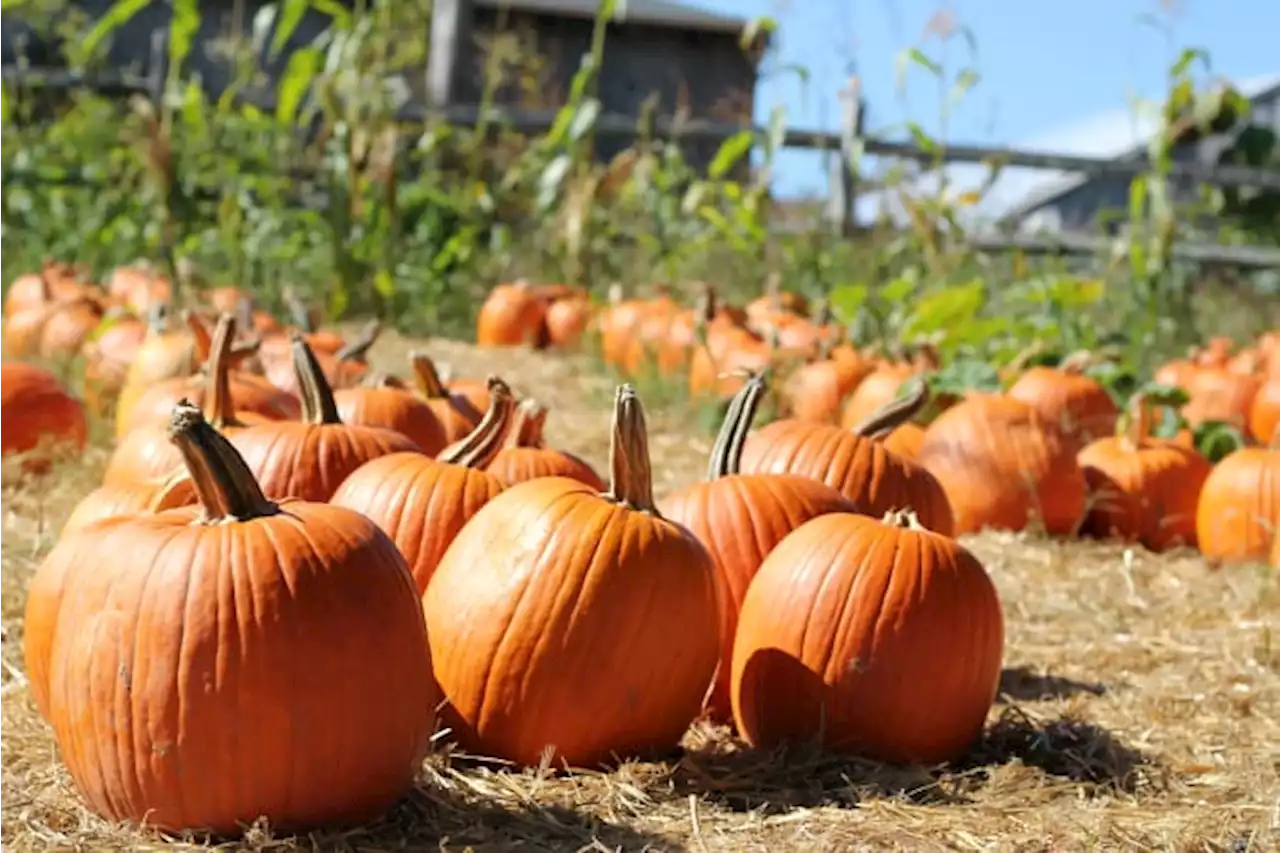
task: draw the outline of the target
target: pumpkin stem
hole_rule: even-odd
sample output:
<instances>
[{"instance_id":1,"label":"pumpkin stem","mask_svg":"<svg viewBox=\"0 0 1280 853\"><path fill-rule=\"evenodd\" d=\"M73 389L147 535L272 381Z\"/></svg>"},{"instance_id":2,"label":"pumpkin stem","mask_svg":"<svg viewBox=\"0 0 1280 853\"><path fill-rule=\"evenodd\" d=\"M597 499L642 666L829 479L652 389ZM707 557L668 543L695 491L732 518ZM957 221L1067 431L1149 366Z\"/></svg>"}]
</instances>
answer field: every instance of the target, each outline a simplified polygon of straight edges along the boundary
<instances>
[{"instance_id":1,"label":"pumpkin stem","mask_svg":"<svg viewBox=\"0 0 1280 853\"><path fill-rule=\"evenodd\" d=\"M548 413L547 407L532 398L527 398L519 402L507 433L506 448L539 448L543 446L543 432Z\"/></svg>"},{"instance_id":2,"label":"pumpkin stem","mask_svg":"<svg viewBox=\"0 0 1280 853\"><path fill-rule=\"evenodd\" d=\"M1152 407L1146 395L1139 392L1133 396L1120 426L1122 430L1121 441L1126 450L1134 451L1140 448L1146 438L1150 435L1152 418Z\"/></svg>"},{"instance_id":3,"label":"pumpkin stem","mask_svg":"<svg viewBox=\"0 0 1280 853\"><path fill-rule=\"evenodd\" d=\"M360 382L361 387L376 389L380 389L389 388L399 390L408 390L408 385L403 379L390 373L383 371L371 372Z\"/></svg>"},{"instance_id":4,"label":"pumpkin stem","mask_svg":"<svg viewBox=\"0 0 1280 853\"><path fill-rule=\"evenodd\" d=\"M366 362L368 352L375 343L381 332L381 321L375 318L367 322L356 337L349 341L333 355L339 361Z\"/></svg>"},{"instance_id":5,"label":"pumpkin stem","mask_svg":"<svg viewBox=\"0 0 1280 853\"><path fill-rule=\"evenodd\" d=\"M1058 364L1058 371L1071 375L1078 375L1083 373L1094 361L1094 356L1089 350L1079 350L1068 355Z\"/></svg>"},{"instance_id":6,"label":"pumpkin stem","mask_svg":"<svg viewBox=\"0 0 1280 853\"><path fill-rule=\"evenodd\" d=\"M761 401L767 390L766 370L748 375L748 379L730 401L725 417L712 450L705 480L711 481L721 477L739 474L741 460L747 437Z\"/></svg>"},{"instance_id":7,"label":"pumpkin stem","mask_svg":"<svg viewBox=\"0 0 1280 853\"><path fill-rule=\"evenodd\" d=\"M295 326L303 332L308 334L316 332L315 323L309 309L305 304L290 287L286 287L282 295L282 300Z\"/></svg>"},{"instance_id":8,"label":"pumpkin stem","mask_svg":"<svg viewBox=\"0 0 1280 853\"><path fill-rule=\"evenodd\" d=\"M715 317L718 311L717 298L713 285L707 283L699 294L695 311L695 318L700 319L706 323L710 323Z\"/></svg>"},{"instance_id":9,"label":"pumpkin stem","mask_svg":"<svg viewBox=\"0 0 1280 853\"><path fill-rule=\"evenodd\" d=\"M920 522L916 513L912 510L908 509L902 510L891 510L883 517L882 522L889 526L918 531L928 530Z\"/></svg>"},{"instance_id":10,"label":"pumpkin stem","mask_svg":"<svg viewBox=\"0 0 1280 853\"><path fill-rule=\"evenodd\" d=\"M616 393L610 450L610 490L606 497L629 508L658 515L653 493L651 464L647 444L647 431L643 409L634 386L628 383L619 386Z\"/></svg>"},{"instance_id":11,"label":"pumpkin stem","mask_svg":"<svg viewBox=\"0 0 1280 853\"><path fill-rule=\"evenodd\" d=\"M416 386L421 395L428 399L435 399L450 398L449 394L432 359L425 352L413 351L410 355L410 362Z\"/></svg>"},{"instance_id":12,"label":"pumpkin stem","mask_svg":"<svg viewBox=\"0 0 1280 853\"><path fill-rule=\"evenodd\" d=\"M903 396L886 404L873 412L862 421L853 427L854 434L863 437L871 437L891 430L911 419L923 408L930 398L929 385L924 376L916 376L911 380L915 387Z\"/></svg>"},{"instance_id":13,"label":"pumpkin stem","mask_svg":"<svg viewBox=\"0 0 1280 853\"><path fill-rule=\"evenodd\" d=\"M301 334L294 330L291 334L292 360L300 391L304 422L313 425L342 424L331 387L316 356Z\"/></svg>"},{"instance_id":14,"label":"pumpkin stem","mask_svg":"<svg viewBox=\"0 0 1280 853\"><path fill-rule=\"evenodd\" d=\"M484 468L501 449L508 430L515 403L511 388L497 376L489 376L486 386L490 396L490 405L484 416L472 431L454 446L443 451L436 457L438 461L472 468Z\"/></svg>"},{"instance_id":15,"label":"pumpkin stem","mask_svg":"<svg viewBox=\"0 0 1280 853\"><path fill-rule=\"evenodd\" d=\"M242 457L224 436L206 421L198 407L183 399L174 407L169 428L170 439L181 453L197 498L204 510L204 519L208 522L231 520L244 521L278 513L278 506L267 498Z\"/></svg>"},{"instance_id":16,"label":"pumpkin stem","mask_svg":"<svg viewBox=\"0 0 1280 853\"><path fill-rule=\"evenodd\" d=\"M204 418L217 429L244 426L236 417L234 400L231 393L230 370L233 353L232 342L236 333L237 321L233 314L221 314L214 331L207 368Z\"/></svg>"},{"instance_id":17,"label":"pumpkin stem","mask_svg":"<svg viewBox=\"0 0 1280 853\"><path fill-rule=\"evenodd\" d=\"M194 338L196 359L198 364L204 364L210 356L212 345L212 337L208 328L203 319L193 311L187 309L182 312L182 319Z\"/></svg>"}]
</instances>

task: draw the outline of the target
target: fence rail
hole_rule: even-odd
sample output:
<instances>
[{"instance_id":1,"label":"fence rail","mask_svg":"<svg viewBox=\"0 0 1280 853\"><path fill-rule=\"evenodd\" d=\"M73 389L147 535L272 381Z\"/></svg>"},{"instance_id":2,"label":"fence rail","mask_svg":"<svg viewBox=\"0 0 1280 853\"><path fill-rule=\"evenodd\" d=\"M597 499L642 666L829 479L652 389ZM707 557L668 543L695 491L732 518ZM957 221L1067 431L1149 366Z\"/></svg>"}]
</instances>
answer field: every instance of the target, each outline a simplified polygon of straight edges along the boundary
<instances>
[{"instance_id":1,"label":"fence rail","mask_svg":"<svg viewBox=\"0 0 1280 853\"><path fill-rule=\"evenodd\" d=\"M1054 153L1025 151L1005 147L939 143L932 147L862 135L860 101L855 92L843 100L859 107L846 110L841 133L787 128L782 140L783 147L838 152L827 214L844 233L852 232L857 183L856 169L849 167L865 155L911 161L929 166L959 163L1077 172L1093 177L1136 177L1152 168L1146 156L1109 159ZM4 66L2 70L4 84L27 88L62 90L88 89L114 96L143 95L158 99L164 82L158 74L84 73L63 69ZM407 123L441 122L457 125L477 125L481 119L527 133L545 132L556 123L556 110L520 110L492 106L482 115L479 105L459 104L437 109L410 103L397 116ZM1280 192L1280 169L1174 161L1166 166L1167 177L1179 182ZM1021 251L1034 254L1104 254L1113 251L1113 241L1085 234L1065 233L1048 238L1018 235L971 235L970 242L980 251ZM1280 269L1280 250L1264 247L1181 244L1173 253L1177 260L1204 265L1228 265L1254 269ZM659 138L722 141L745 131L765 135L763 128L688 118L655 117L646 130ZM594 132L601 137L634 138L642 132L637 118L625 115L603 114L595 119ZM18 180L42 180L38 174L32 173L6 176ZM245 95L257 107L271 110L273 104ZM92 180L68 174L60 182Z\"/></svg>"}]
</instances>

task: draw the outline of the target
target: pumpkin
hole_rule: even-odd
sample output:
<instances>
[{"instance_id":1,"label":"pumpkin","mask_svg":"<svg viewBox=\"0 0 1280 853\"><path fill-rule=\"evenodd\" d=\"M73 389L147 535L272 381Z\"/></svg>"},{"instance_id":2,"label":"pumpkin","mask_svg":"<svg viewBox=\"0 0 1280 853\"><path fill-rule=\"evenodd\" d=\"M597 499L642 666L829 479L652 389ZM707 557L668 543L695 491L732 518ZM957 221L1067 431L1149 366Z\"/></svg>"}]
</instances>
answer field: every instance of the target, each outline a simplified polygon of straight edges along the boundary
<instances>
[{"instance_id":1,"label":"pumpkin","mask_svg":"<svg viewBox=\"0 0 1280 853\"><path fill-rule=\"evenodd\" d=\"M1115 436L1098 439L1083 448L1077 458L1091 493L1082 530L1097 536L1114 535L1125 540L1138 542L1150 550L1158 552L1179 544L1192 546L1196 544L1196 510L1201 489L1213 466L1196 449L1150 436L1151 405L1144 395L1138 394L1131 400L1129 411L1122 423L1123 429Z\"/></svg>"},{"instance_id":2,"label":"pumpkin","mask_svg":"<svg viewBox=\"0 0 1280 853\"><path fill-rule=\"evenodd\" d=\"M908 513L892 513L883 520L855 514L823 514L794 530L765 558L743 601L732 659L731 694L735 721L743 737L756 748L819 739L827 749L893 762L930 764L959 758L979 735L998 688L1003 654L1003 614L997 593L981 562L954 539L922 528Z\"/></svg>"},{"instance_id":3,"label":"pumpkin","mask_svg":"<svg viewBox=\"0 0 1280 853\"><path fill-rule=\"evenodd\" d=\"M357 335L334 352L312 349L313 356L330 386L337 389L356 387L369 373L367 355L381 333L381 322L375 319L367 323ZM299 395L301 391L292 358L288 360L281 358L269 358L264 363L264 374L269 382L277 388L292 395ZM301 336L310 348L309 340L315 335Z\"/></svg>"},{"instance_id":4,"label":"pumpkin","mask_svg":"<svg viewBox=\"0 0 1280 853\"><path fill-rule=\"evenodd\" d=\"M928 383L918 380L913 393L885 405L868 420L851 430L830 425L787 419L772 422L749 436L742 456L741 471L753 474L793 474L808 477L835 488L859 511L878 516L892 510L913 509L927 528L950 535L955 525L945 490L932 473L917 463L888 451L875 437L909 419L929 401Z\"/></svg>"},{"instance_id":5,"label":"pumpkin","mask_svg":"<svg viewBox=\"0 0 1280 853\"><path fill-rule=\"evenodd\" d=\"M446 388L432 359L425 352L413 351L410 355L411 368L417 389L430 407L443 428L446 444L461 440L471 432L481 420L483 409L476 407L465 397Z\"/></svg>"},{"instance_id":6,"label":"pumpkin","mask_svg":"<svg viewBox=\"0 0 1280 853\"><path fill-rule=\"evenodd\" d=\"M700 710L719 657L716 572L708 552L685 528L661 517L654 503L643 411L631 385L622 385L616 398L610 458L611 490L604 495L568 478L540 478L516 485L491 500L462 529L442 559L422 599L436 676L448 702L444 716L459 742L472 751L526 765L552 764L593 765L616 756L640 755L674 748Z\"/></svg>"},{"instance_id":7,"label":"pumpkin","mask_svg":"<svg viewBox=\"0 0 1280 853\"><path fill-rule=\"evenodd\" d=\"M765 279L762 295L748 303L745 309L745 319L747 327L762 336L778 317L784 315L798 316L810 314L810 307L804 295L782 289L782 277L776 273L771 273Z\"/></svg>"},{"instance_id":8,"label":"pumpkin","mask_svg":"<svg viewBox=\"0 0 1280 853\"><path fill-rule=\"evenodd\" d=\"M99 525L85 531L99 548L94 571L75 576L75 594L64 596L55 624L48 671L50 723L68 771L90 806L107 820L146 824L168 831L200 829L229 835L261 816L283 831L370 821L409 791L428 746L437 699L418 596L400 553L376 525L350 510L300 500L276 504L267 499L236 452L190 405L179 404L173 416L173 439L181 449L201 505ZM327 717L340 709L340 725Z\"/></svg>"},{"instance_id":9,"label":"pumpkin","mask_svg":"<svg viewBox=\"0 0 1280 853\"><path fill-rule=\"evenodd\" d=\"M1280 532L1280 429L1268 447L1245 447L1236 450L1218 462L1205 481L1200 493L1196 517L1196 531L1200 552L1214 564L1269 560Z\"/></svg>"},{"instance_id":10,"label":"pumpkin","mask_svg":"<svg viewBox=\"0 0 1280 853\"><path fill-rule=\"evenodd\" d=\"M8 315L4 331L4 351L9 357L18 359L38 356L44 359L64 359L76 355L100 321L103 311L100 301L92 289L81 286L60 296L54 290L49 276L40 276L41 285L37 299Z\"/></svg>"},{"instance_id":11,"label":"pumpkin","mask_svg":"<svg viewBox=\"0 0 1280 853\"><path fill-rule=\"evenodd\" d=\"M24 469L34 472L46 470L51 458L51 451L69 448L83 450L87 437L87 420L82 403L68 392L57 376L43 367L19 362L2 362L0 366L0 421L8 425L0 431L0 455L34 452L24 460Z\"/></svg>"},{"instance_id":12,"label":"pumpkin","mask_svg":"<svg viewBox=\"0 0 1280 853\"><path fill-rule=\"evenodd\" d=\"M1084 516L1087 486L1076 458L1077 446L1044 420L1031 405L999 394L971 395L942 413L926 430L917 460L941 482L954 513L956 534L976 532L986 527L1018 531L1024 529L1037 517L1049 534L1072 534Z\"/></svg>"},{"instance_id":13,"label":"pumpkin","mask_svg":"<svg viewBox=\"0 0 1280 853\"><path fill-rule=\"evenodd\" d=\"M158 305L171 303L172 297L172 287L167 278L157 273L147 263L138 265L117 267L110 275L106 283L107 291L112 300L129 308L136 313L145 315Z\"/></svg>"},{"instance_id":14,"label":"pumpkin","mask_svg":"<svg viewBox=\"0 0 1280 853\"><path fill-rule=\"evenodd\" d=\"M447 445L445 429L430 405L403 387L395 387L387 374L371 374L361 387L342 389L333 392L340 419L346 424L381 427L393 430L407 436L427 455L434 456Z\"/></svg>"},{"instance_id":15,"label":"pumpkin","mask_svg":"<svg viewBox=\"0 0 1280 853\"><path fill-rule=\"evenodd\" d=\"M904 458L913 460L917 459L924 440L925 428L912 421L906 421L892 428L882 439L885 448Z\"/></svg>"},{"instance_id":16,"label":"pumpkin","mask_svg":"<svg viewBox=\"0 0 1280 853\"><path fill-rule=\"evenodd\" d=\"M820 423L836 423L840 420L843 401L874 369L872 363L853 352L844 357L834 356L825 341L817 358L797 368L788 378L782 391L790 416L802 420Z\"/></svg>"},{"instance_id":17,"label":"pumpkin","mask_svg":"<svg viewBox=\"0 0 1280 853\"><path fill-rule=\"evenodd\" d=\"M482 305L477 318L477 342L481 347L530 346L545 346L545 329L546 303L527 281L521 280L514 283L500 284L493 288Z\"/></svg>"},{"instance_id":18,"label":"pumpkin","mask_svg":"<svg viewBox=\"0 0 1280 853\"><path fill-rule=\"evenodd\" d=\"M535 400L527 399L520 403L507 433L507 439L502 448L485 467L507 487L535 478L558 476L574 479L598 491L606 489L604 482L589 464L570 453L546 447L542 436L548 409Z\"/></svg>"},{"instance_id":19,"label":"pumpkin","mask_svg":"<svg viewBox=\"0 0 1280 853\"><path fill-rule=\"evenodd\" d=\"M1243 430L1247 429L1252 405L1262 383L1258 375L1237 373L1222 365L1213 364L1195 369L1191 372L1185 388L1190 399L1182 411L1182 415L1192 427L1211 421L1218 421L1230 424Z\"/></svg>"},{"instance_id":20,"label":"pumpkin","mask_svg":"<svg viewBox=\"0 0 1280 853\"><path fill-rule=\"evenodd\" d=\"M720 613L720 662L706 705L711 717L720 723L731 720L729 700L730 662L738 619L738 613L749 586L764 559L783 538L806 521L828 512L852 512L856 509L833 488L806 477L781 474L741 474L740 466L744 443L766 386L763 373L752 376L731 402L713 448L705 479L667 497L662 510L667 518L688 528L710 553L721 584Z\"/></svg>"},{"instance_id":21,"label":"pumpkin","mask_svg":"<svg viewBox=\"0 0 1280 853\"><path fill-rule=\"evenodd\" d=\"M82 349L85 360L84 389L86 406L96 414L105 415L110 412L123 387L129 367L149 332L148 324L135 316L122 313L121 309L115 308L109 310L91 338Z\"/></svg>"},{"instance_id":22,"label":"pumpkin","mask_svg":"<svg viewBox=\"0 0 1280 853\"><path fill-rule=\"evenodd\" d=\"M1057 367L1035 366L1022 373L1006 392L1009 397L1028 403L1037 410L1044 420L1059 427L1063 434L1076 440L1082 445L1114 434L1119 411L1110 394L1103 385L1084 372L1094 360L1093 353L1081 351L1066 357Z\"/></svg>"},{"instance_id":23,"label":"pumpkin","mask_svg":"<svg viewBox=\"0 0 1280 853\"><path fill-rule=\"evenodd\" d=\"M577 295L556 300L547 307L545 319L548 340L551 346L561 349L572 349L577 348L592 319L592 308L589 299L584 295Z\"/></svg>"},{"instance_id":24,"label":"pumpkin","mask_svg":"<svg viewBox=\"0 0 1280 853\"><path fill-rule=\"evenodd\" d=\"M83 283L83 271L68 263L45 259L39 272L20 275L11 282L5 293L3 313L6 320L19 313L46 306L51 300L63 302L74 301L95 290Z\"/></svg>"},{"instance_id":25,"label":"pumpkin","mask_svg":"<svg viewBox=\"0 0 1280 853\"><path fill-rule=\"evenodd\" d=\"M707 398L730 399L742 388L746 375L764 371L770 368L776 356L776 337L762 338L744 328L730 325L706 327L705 342L692 350L689 367L689 393L694 400Z\"/></svg>"},{"instance_id":26,"label":"pumpkin","mask_svg":"<svg viewBox=\"0 0 1280 853\"><path fill-rule=\"evenodd\" d=\"M267 495L273 498L295 497L305 501L328 501L344 479L366 462L385 455L404 452L421 453L421 448L403 434L379 427L344 424L340 418L331 388L315 355L302 337L295 333L293 341L295 368L302 393L302 420L263 423L238 432L230 438Z\"/></svg>"},{"instance_id":27,"label":"pumpkin","mask_svg":"<svg viewBox=\"0 0 1280 853\"><path fill-rule=\"evenodd\" d=\"M902 361L882 363L865 375L852 391L841 413L840 424L849 430L864 422L879 410L898 399L904 384L921 372L913 363Z\"/></svg>"},{"instance_id":28,"label":"pumpkin","mask_svg":"<svg viewBox=\"0 0 1280 853\"><path fill-rule=\"evenodd\" d=\"M330 502L359 512L372 520L390 536L405 557L420 593L425 590L442 556L464 524L505 487L498 478L482 469L498 451L508 427L514 402L508 386L495 377L490 379L493 403L480 423L460 444L443 452L434 460L421 454L395 453L377 458L356 469L338 488Z\"/></svg>"},{"instance_id":29,"label":"pumpkin","mask_svg":"<svg viewBox=\"0 0 1280 853\"><path fill-rule=\"evenodd\" d=\"M1255 394L1251 405L1248 423L1249 433L1257 443L1267 443L1280 425L1280 374L1276 374L1261 384Z\"/></svg>"},{"instance_id":30,"label":"pumpkin","mask_svg":"<svg viewBox=\"0 0 1280 853\"><path fill-rule=\"evenodd\" d=\"M116 438L122 437L134 426L132 418L133 410L139 399L155 386L168 380L189 378L208 355L207 351L200 351L189 320L180 329L174 325L169 311L165 303L158 303L148 314L148 333L136 351L129 365L118 397L116 411Z\"/></svg>"},{"instance_id":31,"label":"pumpkin","mask_svg":"<svg viewBox=\"0 0 1280 853\"><path fill-rule=\"evenodd\" d=\"M130 480L115 484L105 484L89 493L76 504L60 532L65 537L69 532L82 529L103 520L190 505L195 502L195 494L189 475L180 467L163 480Z\"/></svg>"},{"instance_id":32,"label":"pumpkin","mask_svg":"<svg viewBox=\"0 0 1280 853\"><path fill-rule=\"evenodd\" d=\"M104 484L109 486L162 480L181 467L182 459L177 447L169 440L168 431L150 423L142 423L119 440L108 461L104 474ZM236 322L233 314L225 314L220 317L212 340L207 371L210 390L204 394L204 415L215 427L227 433L241 430L254 423L265 423L269 418L251 412L245 413L243 421L237 414L231 387L230 367L233 357L233 343L236 332ZM144 395L139 407L151 410L153 406Z\"/></svg>"}]
</instances>

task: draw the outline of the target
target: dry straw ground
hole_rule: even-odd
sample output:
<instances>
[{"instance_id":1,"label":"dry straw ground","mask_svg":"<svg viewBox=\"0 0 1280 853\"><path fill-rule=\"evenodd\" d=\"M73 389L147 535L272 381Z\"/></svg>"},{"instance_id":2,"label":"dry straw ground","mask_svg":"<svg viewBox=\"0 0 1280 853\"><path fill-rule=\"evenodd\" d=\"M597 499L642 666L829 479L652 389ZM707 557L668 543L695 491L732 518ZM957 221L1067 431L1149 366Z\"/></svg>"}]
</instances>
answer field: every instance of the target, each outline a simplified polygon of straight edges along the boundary
<instances>
[{"instance_id":1,"label":"dry straw ground","mask_svg":"<svg viewBox=\"0 0 1280 853\"><path fill-rule=\"evenodd\" d=\"M348 832L284 838L258 827L226 848L261 850L796 850L1280 850L1280 578L1261 570L1241 569L1212 573L1190 553L1159 557L1115 547L985 534L967 543L986 563L1002 594L1008 624L1005 678L985 736L958 767L897 769L806 754L754 754L718 730L694 729L680 754L665 762L626 764L609 773L518 773L461 756L439 754L428 761L416 793L379 824ZM107 825L85 811L59 763L48 731L30 703L20 663L25 585L74 501L98 476L105 453L99 449L38 488L20 492L8 477L3 500L3 842L6 850L138 850L211 844L202 839L169 839ZM519 353L481 354L464 345L438 341L427 348L464 376L495 370L551 406L549 437L601 464L605 458L607 381L584 362ZM704 433L691 429L692 415L650 402L651 448L663 493L699 475L708 446ZM399 367L408 341L381 340L374 357L381 367Z\"/></svg>"}]
</instances>

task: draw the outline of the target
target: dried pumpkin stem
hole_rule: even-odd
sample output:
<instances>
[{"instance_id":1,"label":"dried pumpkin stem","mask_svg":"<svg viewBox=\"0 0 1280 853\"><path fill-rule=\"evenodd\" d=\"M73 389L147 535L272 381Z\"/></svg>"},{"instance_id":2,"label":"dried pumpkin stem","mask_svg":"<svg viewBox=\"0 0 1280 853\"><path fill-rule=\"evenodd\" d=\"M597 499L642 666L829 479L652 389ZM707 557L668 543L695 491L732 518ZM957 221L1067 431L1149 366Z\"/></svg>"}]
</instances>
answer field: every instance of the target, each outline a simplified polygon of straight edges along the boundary
<instances>
[{"instance_id":1,"label":"dried pumpkin stem","mask_svg":"<svg viewBox=\"0 0 1280 853\"><path fill-rule=\"evenodd\" d=\"M221 314L214 331L207 370L204 416L215 428L221 429L231 426L244 426L236 419L235 404L231 391L230 370L233 351L233 340L236 332L237 322L233 314Z\"/></svg>"},{"instance_id":2,"label":"dried pumpkin stem","mask_svg":"<svg viewBox=\"0 0 1280 853\"><path fill-rule=\"evenodd\" d=\"M627 383L619 386L616 395L610 450L610 464L611 476L609 498L630 508L657 514L653 493L651 464L647 444L647 431L643 409L633 385Z\"/></svg>"},{"instance_id":3,"label":"dried pumpkin stem","mask_svg":"<svg viewBox=\"0 0 1280 853\"><path fill-rule=\"evenodd\" d=\"M410 362L416 386L421 394L428 399L442 399L450 396L432 359L425 353L413 350L410 354Z\"/></svg>"},{"instance_id":4,"label":"dried pumpkin stem","mask_svg":"<svg viewBox=\"0 0 1280 853\"><path fill-rule=\"evenodd\" d=\"M884 524L905 529L920 531L927 530L920 522L918 516L913 510L907 509L900 510L891 510L884 516L882 520Z\"/></svg>"},{"instance_id":5,"label":"dried pumpkin stem","mask_svg":"<svg viewBox=\"0 0 1280 853\"><path fill-rule=\"evenodd\" d=\"M543 433L548 412L546 407L532 398L527 398L519 402L507 432L507 438L504 445L507 448L538 448L543 446Z\"/></svg>"},{"instance_id":6,"label":"dried pumpkin stem","mask_svg":"<svg viewBox=\"0 0 1280 853\"><path fill-rule=\"evenodd\" d=\"M709 482L720 477L739 474L744 447L760 403L767 390L766 371L751 375L731 400L710 457L706 478Z\"/></svg>"},{"instance_id":7,"label":"dried pumpkin stem","mask_svg":"<svg viewBox=\"0 0 1280 853\"><path fill-rule=\"evenodd\" d=\"M1072 375L1078 375L1084 372L1094 361L1094 356L1089 350L1079 350L1068 355L1058 364L1058 370L1064 373Z\"/></svg>"},{"instance_id":8,"label":"dried pumpkin stem","mask_svg":"<svg viewBox=\"0 0 1280 853\"><path fill-rule=\"evenodd\" d=\"M882 406L854 427L852 431L857 435L863 437L872 437L895 428L914 417L930 399L930 391L926 379L922 376L916 376L911 381L915 387L907 394Z\"/></svg>"},{"instance_id":9,"label":"dried pumpkin stem","mask_svg":"<svg viewBox=\"0 0 1280 853\"><path fill-rule=\"evenodd\" d=\"M194 338L197 362L202 364L206 362L210 356L212 345L212 339L208 328L201 316L188 309L182 312L182 319Z\"/></svg>"},{"instance_id":10,"label":"dried pumpkin stem","mask_svg":"<svg viewBox=\"0 0 1280 853\"><path fill-rule=\"evenodd\" d=\"M181 452L197 498L203 508L205 521L245 520L272 515L279 511L277 505L268 500L244 460L227 439L205 420L199 408L184 399L177 404L172 413L169 431L170 439Z\"/></svg>"},{"instance_id":11,"label":"dried pumpkin stem","mask_svg":"<svg viewBox=\"0 0 1280 853\"><path fill-rule=\"evenodd\" d=\"M367 323L356 337L349 341L334 354L335 358L340 361L361 362L365 361L370 350L379 336L382 328L381 322L375 318Z\"/></svg>"},{"instance_id":12,"label":"dried pumpkin stem","mask_svg":"<svg viewBox=\"0 0 1280 853\"><path fill-rule=\"evenodd\" d=\"M439 454L436 459L441 462L473 468L484 468L501 449L507 433L515 403L510 387L498 377L490 376L487 381L487 389L490 396L490 405L482 419L470 433L454 446Z\"/></svg>"},{"instance_id":13,"label":"dried pumpkin stem","mask_svg":"<svg viewBox=\"0 0 1280 853\"><path fill-rule=\"evenodd\" d=\"M1136 450L1141 447L1146 438L1151 434L1152 408L1146 395L1140 393L1134 395L1130 401L1123 425L1122 441L1127 450Z\"/></svg>"},{"instance_id":14,"label":"dried pumpkin stem","mask_svg":"<svg viewBox=\"0 0 1280 853\"><path fill-rule=\"evenodd\" d=\"M301 334L293 332L291 336L292 358L301 398L303 421L313 425L338 424L342 422L339 415L332 389L316 356Z\"/></svg>"}]
</instances>

